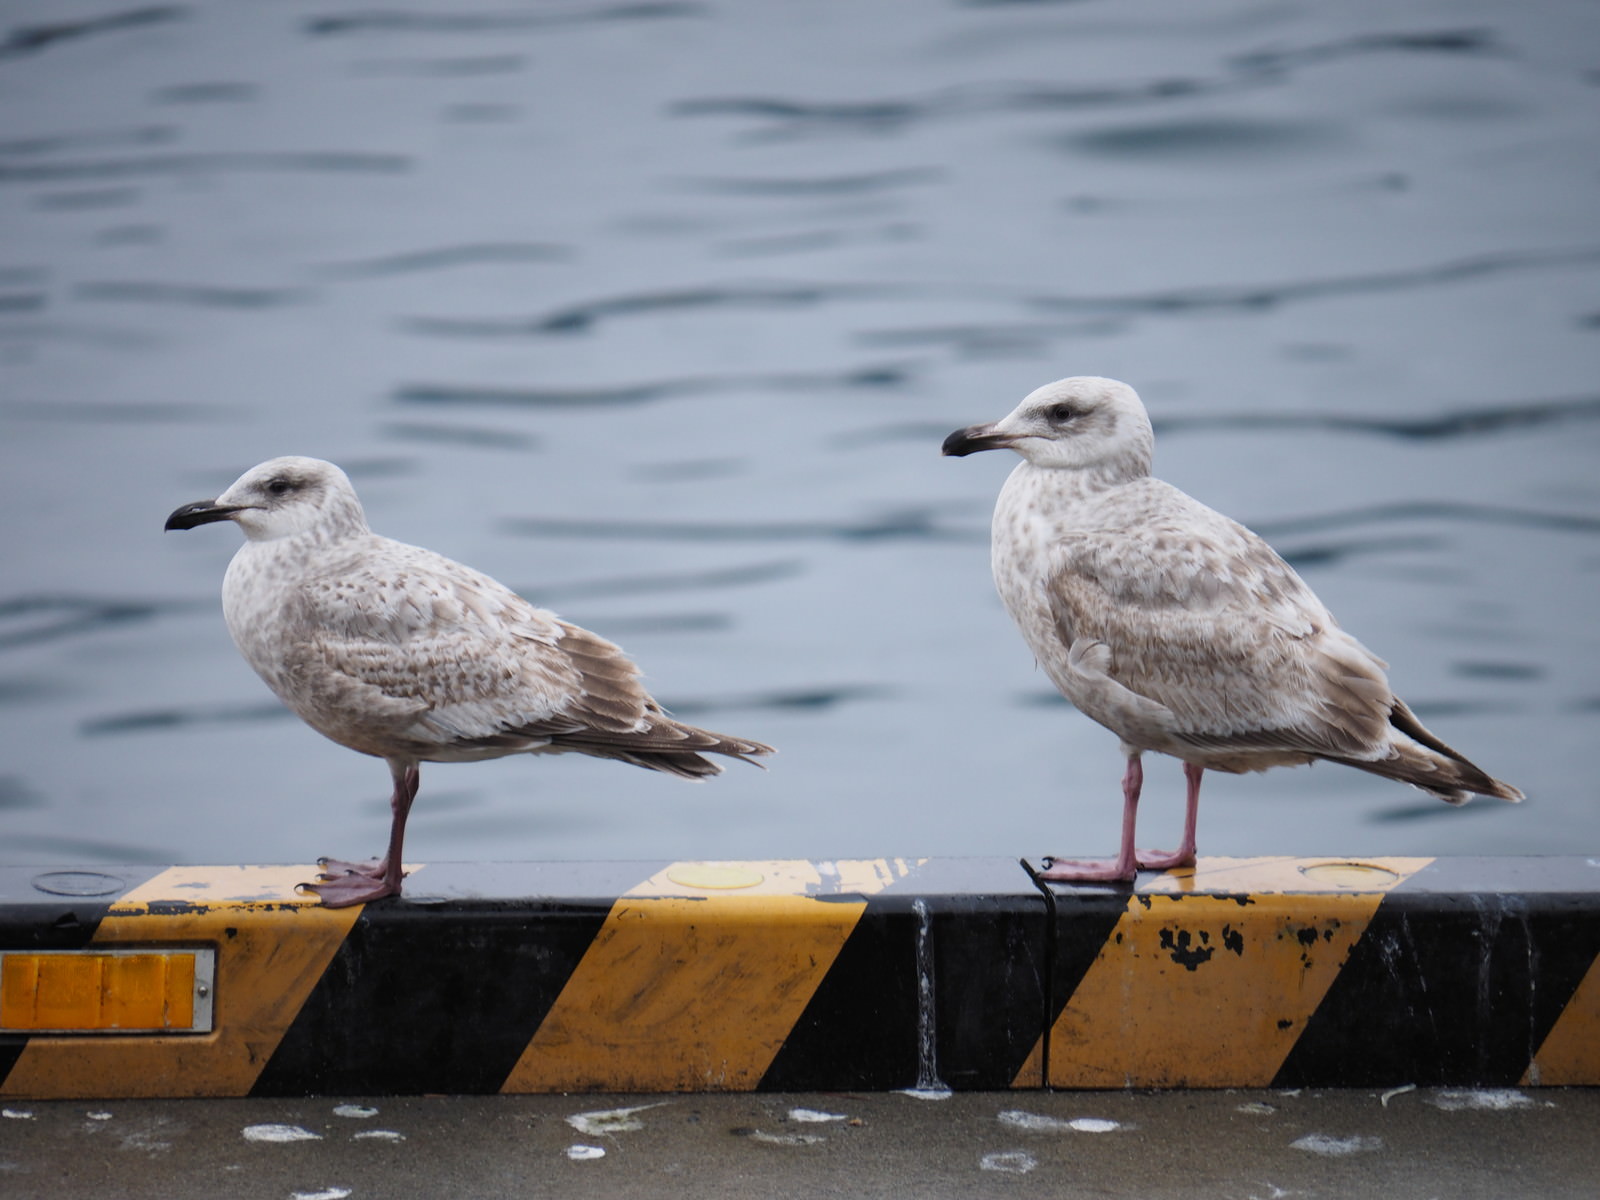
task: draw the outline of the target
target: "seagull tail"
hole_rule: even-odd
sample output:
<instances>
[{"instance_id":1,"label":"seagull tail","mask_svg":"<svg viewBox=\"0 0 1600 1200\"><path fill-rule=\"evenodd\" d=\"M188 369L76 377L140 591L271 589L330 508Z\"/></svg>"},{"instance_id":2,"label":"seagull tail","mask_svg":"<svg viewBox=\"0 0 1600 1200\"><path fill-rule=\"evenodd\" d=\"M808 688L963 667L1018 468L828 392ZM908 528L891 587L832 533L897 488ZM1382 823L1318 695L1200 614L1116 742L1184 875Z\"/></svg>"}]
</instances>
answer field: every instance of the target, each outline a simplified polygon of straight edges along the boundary
<instances>
[{"instance_id":1,"label":"seagull tail","mask_svg":"<svg viewBox=\"0 0 1600 1200\"><path fill-rule=\"evenodd\" d=\"M599 743L586 736L553 739L561 749L572 749L597 757L608 758L691 780L699 780L722 773L723 766L706 758L704 754L716 754L761 766L755 757L775 753L773 748L757 741L716 733L658 716L649 729L632 737Z\"/></svg>"},{"instance_id":2,"label":"seagull tail","mask_svg":"<svg viewBox=\"0 0 1600 1200\"><path fill-rule=\"evenodd\" d=\"M1423 726L1404 702L1396 698L1390 716L1392 731L1388 756L1369 760L1340 757L1334 760L1382 776L1411 784L1451 804L1464 804L1474 793L1519 803L1525 796L1518 788L1490 776Z\"/></svg>"}]
</instances>

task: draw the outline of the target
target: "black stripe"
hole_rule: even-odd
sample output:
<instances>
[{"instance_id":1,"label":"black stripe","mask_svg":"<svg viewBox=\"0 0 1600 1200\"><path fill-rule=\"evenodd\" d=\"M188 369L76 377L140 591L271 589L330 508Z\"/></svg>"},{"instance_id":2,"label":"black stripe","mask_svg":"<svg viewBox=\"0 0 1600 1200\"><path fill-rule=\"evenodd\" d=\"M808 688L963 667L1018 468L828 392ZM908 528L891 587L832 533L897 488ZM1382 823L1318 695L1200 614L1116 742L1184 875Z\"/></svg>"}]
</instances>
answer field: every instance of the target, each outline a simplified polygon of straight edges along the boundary
<instances>
[{"instance_id":1,"label":"black stripe","mask_svg":"<svg viewBox=\"0 0 1600 1200\"><path fill-rule=\"evenodd\" d=\"M434 864L407 883L408 897L367 906L253 1087L252 1095L478 1093L498 1092L604 922L615 897L666 864L585 864L582 877L562 864L528 864L516 879L504 865L481 888L490 895L532 898L430 900L429 894L460 893L452 881L476 878L463 864Z\"/></svg>"},{"instance_id":2,"label":"black stripe","mask_svg":"<svg viewBox=\"0 0 1600 1200\"><path fill-rule=\"evenodd\" d=\"M869 900L866 911L759 1085L761 1090L820 1090L905 1088L935 1081L959 1090L1008 1088L1040 1036L1044 1008L1045 906L1019 866L1005 859L933 860ZM1063 907L1079 906L1058 927L1055 996L1060 1007L1092 962L1125 908L1126 895L1109 894L1084 902L1065 900ZM932 1012L924 1011L918 982L931 963ZM926 1028L933 1032L931 1061L925 1061L919 1032ZM927 939L920 969L918 943L925 929ZM912 905L920 896L926 916ZM1095 913L1085 920L1084 904Z\"/></svg>"},{"instance_id":3,"label":"black stripe","mask_svg":"<svg viewBox=\"0 0 1600 1200\"><path fill-rule=\"evenodd\" d=\"M1572 875L1573 891L1558 890L1567 882L1559 878L1503 878L1506 860L1450 859L1438 861L1389 893L1273 1082L1275 1086L1372 1086L1389 1084L1515 1086L1600 951L1600 923L1595 920L1594 872ZM1580 860L1511 860L1520 872L1542 862L1571 875ZM1531 883L1541 890L1517 890Z\"/></svg>"}]
</instances>

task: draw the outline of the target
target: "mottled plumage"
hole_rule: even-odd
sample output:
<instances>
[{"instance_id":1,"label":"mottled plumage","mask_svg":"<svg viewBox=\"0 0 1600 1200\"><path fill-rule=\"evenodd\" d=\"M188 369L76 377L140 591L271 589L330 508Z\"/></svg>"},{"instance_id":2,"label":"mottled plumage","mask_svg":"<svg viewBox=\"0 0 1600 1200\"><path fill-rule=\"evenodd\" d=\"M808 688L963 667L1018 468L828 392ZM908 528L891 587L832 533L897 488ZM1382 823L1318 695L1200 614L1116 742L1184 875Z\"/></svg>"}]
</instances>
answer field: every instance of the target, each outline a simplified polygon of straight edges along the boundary
<instances>
[{"instance_id":1,"label":"mottled plumage","mask_svg":"<svg viewBox=\"0 0 1600 1200\"><path fill-rule=\"evenodd\" d=\"M742 759L771 752L760 743L713 733L672 720L640 685L638 670L616 645L530 604L494 579L435 553L373 534L347 476L333 464L310 458L274 458L250 470L216 500L186 505L167 519L170 530L231 518L247 535L224 576L222 608L240 652L286 705L314 729L346 747L387 760L396 783L390 854L374 867L329 862L331 873L314 886L334 906L400 892L400 839L421 762L466 762L518 753L584 753L695 779L722 771L702 751Z\"/></svg>"},{"instance_id":2,"label":"mottled plumage","mask_svg":"<svg viewBox=\"0 0 1600 1200\"><path fill-rule=\"evenodd\" d=\"M1135 391L1114 380L1080 376L1041 387L1001 421L957 431L944 442L946 455L1009 447L1023 456L1001 491L994 513L992 555L996 588L1042 668L1074 706L1121 737L1130 761L1125 783L1124 846L1111 867L1056 864L1052 878L1131 878L1136 865L1169 866L1191 862L1200 773L1207 768L1235 773L1327 759L1410 783L1454 804L1477 792L1517 801L1519 791L1491 778L1422 727L1388 685L1384 663L1343 630L1293 569L1253 532L1150 475L1154 435ZM1148 749L1183 759L1191 781L1185 843L1173 854L1138 857L1133 850L1133 822L1140 781L1139 755Z\"/></svg>"}]
</instances>

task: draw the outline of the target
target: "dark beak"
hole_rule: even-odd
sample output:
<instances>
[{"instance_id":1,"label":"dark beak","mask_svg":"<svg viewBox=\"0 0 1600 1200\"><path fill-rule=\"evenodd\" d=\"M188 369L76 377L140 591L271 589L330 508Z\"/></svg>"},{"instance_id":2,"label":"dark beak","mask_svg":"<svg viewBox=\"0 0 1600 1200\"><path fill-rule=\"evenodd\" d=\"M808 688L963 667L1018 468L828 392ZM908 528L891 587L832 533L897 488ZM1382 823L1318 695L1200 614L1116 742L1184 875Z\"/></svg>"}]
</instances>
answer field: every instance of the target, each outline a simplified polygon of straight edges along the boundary
<instances>
[{"instance_id":1,"label":"dark beak","mask_svg":"<svg viewBox=\"0 0 1600 1200\"><path fill-rule=\"evenodd\" d=\"M1013 441L1008 435L994 433L992 423L968 427L951 433L945 440L942 447L942 455L960 457L981 451L1011 447Z\"/></svg>"},{"instance_id":2,"label":"dark beak","mask_svg":"<svg viewBox=\"0 0 1600 1200\"><path fill-rule=\"evenodd\" d=\"M192 529L199 526L227 519L237 512L242 510L242 506L218 505L215 500L202 500L182 506L169 515L164 526L165 531Z\"/></svg>"}]
</instances>

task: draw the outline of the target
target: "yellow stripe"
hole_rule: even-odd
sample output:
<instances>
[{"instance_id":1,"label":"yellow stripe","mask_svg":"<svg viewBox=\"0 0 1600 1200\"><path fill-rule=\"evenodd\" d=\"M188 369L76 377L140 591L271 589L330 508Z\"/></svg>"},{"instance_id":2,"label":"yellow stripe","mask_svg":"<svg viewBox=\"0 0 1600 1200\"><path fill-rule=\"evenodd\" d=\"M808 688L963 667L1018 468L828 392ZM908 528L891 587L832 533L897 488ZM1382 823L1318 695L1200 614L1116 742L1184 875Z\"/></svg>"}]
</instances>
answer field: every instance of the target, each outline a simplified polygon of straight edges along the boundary
<instances>
[{"instance_id":1,"label":"yellow stripe","mask_svg":"<svg viewBox=\"0 0 1600 1200\"><path fill-rule=\"evenodd\" d=\"M913 866L900 859L823 863L790 861L725 864L677 863L656 874L621 897L503 1086L503 1092L746 1090L756 1087L866 908L865 900L821 897L871 894L906 874Z\"/></svg>"},{"instance_id":2,"label":"yellow stripe","mask_svg":"<svg viewBox=\"0 0 1600 1200\"><path fill-rule=\"evenodd\" d=\"M361 911L361 905L335 911L319 907L317 896L295 894L294 885L313 876L315 867L178 867L165 871L118 899L98 928L92 944L124 946L155 944L212 945L216 951L215 1032L207 1035L79 1038L32 1036L3 1084L0 1094L41 1098L83 1098L101 1096L235 1096L247 1094ZM158 902L182 902L193 907L178 911L151 911Z\"/></svg>"},{"instance_id":3,"label":"yellow stripe","mask_svg":"<svg viewBox=\"0 0 1600 1200\"><path fill-rule=\"evenodd\" d=\"M1074 1088L1268 1086L1379 905L1385 892L1433 860L1383 858L1309 865L1304 859L1202 859L1197 869L1160 876L1141 886L1052 1028L1050 1085ZM1042 1038L1014 1079L1013 1087L1038 1086Z\"/></svg>"},{"instance_id":4,"label":"yellow stripe","mask_svg":"<svg viewBox=\"0 0 1600 1200\"><path fill-rule=\"evenodd\" d=\"M1521 1082L1530 1086L1592 1086L1600 1083L1600 956L1590 967L1536 1054Z\"/></svg>"}]
</instances>

